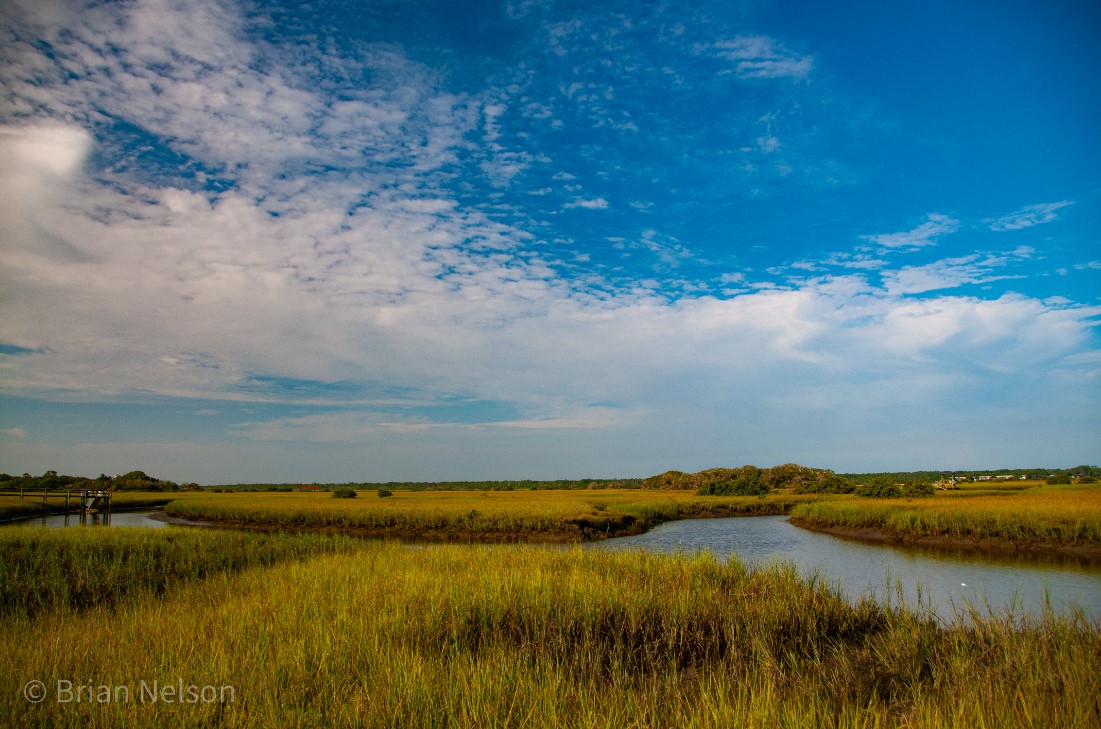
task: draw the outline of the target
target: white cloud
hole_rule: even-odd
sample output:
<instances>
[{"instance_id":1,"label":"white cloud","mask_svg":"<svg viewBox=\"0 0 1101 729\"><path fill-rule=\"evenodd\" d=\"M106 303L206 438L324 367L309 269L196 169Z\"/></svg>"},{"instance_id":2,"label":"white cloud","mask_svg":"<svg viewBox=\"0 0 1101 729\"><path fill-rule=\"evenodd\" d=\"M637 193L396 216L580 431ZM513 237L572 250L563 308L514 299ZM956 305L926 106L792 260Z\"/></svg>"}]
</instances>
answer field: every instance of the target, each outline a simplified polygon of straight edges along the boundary
<instances>
[{"instance_id":1,"label":"white cloud","mask_svg":"<svg viewBox=\"0 0 1101 729\"><path fill-rule=\"evenodd\" d=\"M0 243L0 262L10 265L27 260L27 256L40 256L56 260L81 259L87 257L76 245L49 232L50 221L55 217L57 207L69 204L76 190L80 169L90 149L90 135L79 127L54 123L41 123L22 126L0 126Z\"/></svg>"},{"instance_id":2,"label":"white cloud","mask_svg":"<svg viewBox=\"0 0 1101 729\"><path fill-rule=\"evenodd\" d=\"M878 270L886 267L889 263L884 258L865 252L857 252L853 253L835 253L822 262L827 265L860 270Z\"/></svg>"},{"instance_id":3,"label":"white cloud","mask_svg":"<svg viewBox=\"0 0 1101 729\"><path fill-rule=\"evenodd\" d=\"M1023 277L1015 274L996 274L995 271L1005 268L1016 257L1012 255L989 255L976 254L964 257L945 259L918 266L908 266L896 271L886 271L882 274L886 289L891 295L901 295L922 293L935 290L953 288L967 284L983 284L995 281Z\"/></svg>"},{"instance_id":4,"label":"white cloud","mask_svg":"<svg viewBox=\"0 0 1101 729\"><path fill-rule=\"evenodd\" d=\"M1058 218L1057 211L1072 204L1072 201L1060 201L1053 203L1039 204L1026 206L1008 215L986 221L991 230L998 232L1024 229L1054 221Z\"/></svg>"},{"instance_id":5,"label":"white cloud","mask_svg":"<svg viewBox=\"0 0 1101 729\"><path fill-rule=\"evenodd\" d=\"M564 208L579 208L593 210L603 210L608 208L609 204L607 200L601 197L591 199L585 198L576 198L564 204Z\"/></svg>"},{"instance_id":6,"label":"white cloud","mask_svg":"<svg viewBox=\"0 0 1101 729\"><path fill-rule=\"evenodd\" d=\"M925 221L912 230L895 233L868 235L860 237L865 240L888 249L917 248L930 246L936 244L936 239L941 236L955 232L959 227L959 221L945 215L932 213L927 215Z\"/></svg>"},{"instance_id":7,"label":"white cloud","mask_svg":"<svg viewBox=\"0 0 1101 729\"><path fill-rule=\"evenodd\" d=\"M0 162L6 175L18 173L36 177L67 177L78 171L85 158L90 146L90 135L82 128L58 124L48 123L16 127L0 127Z\"/></svg>"}]
</instances>

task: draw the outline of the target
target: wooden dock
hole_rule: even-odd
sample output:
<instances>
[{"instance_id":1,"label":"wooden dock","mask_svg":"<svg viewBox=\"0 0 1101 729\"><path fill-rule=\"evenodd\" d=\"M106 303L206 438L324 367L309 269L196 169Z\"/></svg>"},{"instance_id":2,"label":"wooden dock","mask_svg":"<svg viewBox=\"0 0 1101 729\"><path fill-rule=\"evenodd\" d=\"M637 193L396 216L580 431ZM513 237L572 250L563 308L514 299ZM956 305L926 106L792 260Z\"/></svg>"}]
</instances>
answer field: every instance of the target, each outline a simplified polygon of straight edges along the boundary
<instances>
[{"instance_id":1,"label":"wooden dock","mask_svg":"<svg viewBox=\"0 0 1101 729\"><path fill-rule=\"evenodd\" d=\"M112 507L112 492L108 490L42 490L20 489L21 490L0 491L0 495L9 496L19 496L20 503L27 499L41 499L42 505L47 505L48 500L55 499L64 499L64 509L63 513L67 516L74 511L80 515L83 523L85 515L92 514L99 514L103 516L102 523L109 524Z\"/></svg>"}]
</instances>

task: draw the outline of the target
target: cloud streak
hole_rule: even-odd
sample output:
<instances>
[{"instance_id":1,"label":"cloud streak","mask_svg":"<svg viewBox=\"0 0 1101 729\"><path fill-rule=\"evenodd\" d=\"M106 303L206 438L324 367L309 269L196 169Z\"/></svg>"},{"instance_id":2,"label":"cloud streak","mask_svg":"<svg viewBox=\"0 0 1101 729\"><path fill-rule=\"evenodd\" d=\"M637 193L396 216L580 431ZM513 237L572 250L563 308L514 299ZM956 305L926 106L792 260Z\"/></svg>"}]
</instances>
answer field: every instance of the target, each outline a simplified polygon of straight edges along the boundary
<instances>
[{"instance_id":1,"label":"cloud streak","mask_svg":"<svg viewBox=\"0 0 1101 729\"><path fill-rule=\"evenodd\" d=\"M1058 201L1060 202L1040 204L1026 206L1008 215L993 219L987 221L991 230L998 232L1006 231L1021 230L1052 222L1058 218L1057 211L1072 204L1071 201Z\"/></svg>"},{"instance_id":2,"label":"cloud streak","mask_svg":"<svg viewBox=\"0 0 1101 729\"><path fill-rule=\"evenodd\" d=\"M939 237L956 232L959 227L959 221L943 214L931 213L926 216L926 221L908 231L893 233L862 236L864 240L887 249L910 249L921 248L935 245Z\"/></svg>"},{"instance_id":3,"label":"cloud streak","mask_svg":"<svg viewBox=\"0 0 1101 729\"><path fill-rule=\"evenodd\" d=\"M806 55L801 55L786 48L774 39L766 36L738 36L731 40L716 42L713 47L718 56L734 63L734 72L741 79L806 79L811 72L813 65L813 57Z\"/></svg>"}]
</instances>

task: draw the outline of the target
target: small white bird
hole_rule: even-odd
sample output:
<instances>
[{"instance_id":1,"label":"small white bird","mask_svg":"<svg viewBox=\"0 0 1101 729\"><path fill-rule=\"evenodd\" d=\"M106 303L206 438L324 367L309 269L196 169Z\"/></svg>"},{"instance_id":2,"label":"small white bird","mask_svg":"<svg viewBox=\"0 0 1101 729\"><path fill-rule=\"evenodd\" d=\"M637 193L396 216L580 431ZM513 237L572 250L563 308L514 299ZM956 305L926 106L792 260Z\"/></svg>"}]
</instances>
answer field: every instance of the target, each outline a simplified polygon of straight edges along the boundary
<instances>
[{"instance_id":1,"label":"small white bird","mask_svg":"<svg viewBox=\"0 0 1101 729\"><path fill-rule=\"evenodd\" d=\"M967 584L968 583L961 583L961 586L965 586L966 588Z\"/></svg>"}]
</instances>

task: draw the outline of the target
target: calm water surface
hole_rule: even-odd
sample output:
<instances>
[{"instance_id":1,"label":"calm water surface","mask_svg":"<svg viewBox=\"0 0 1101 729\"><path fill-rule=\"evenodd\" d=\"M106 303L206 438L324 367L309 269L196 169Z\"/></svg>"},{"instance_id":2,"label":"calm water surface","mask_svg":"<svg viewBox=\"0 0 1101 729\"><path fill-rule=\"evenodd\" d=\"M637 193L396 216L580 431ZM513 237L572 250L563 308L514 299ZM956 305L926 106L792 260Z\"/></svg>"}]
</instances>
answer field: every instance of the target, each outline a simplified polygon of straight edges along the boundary
<instances>
[{"instance_id":1,"label":"calm water surface","mask_svg":"<svg viewBox=\"0 0 1101 729\"><path fill-rule=\"evenodd\" d=\"M161 528L166 527L166 523L152 518L154 511L145 511L123 512L115 511L110 516L108 525L105 515L97 513L85 515L83 525L81 515L74 513L67 515L58 514L22 519L13 523L24 526L43 526L54 528L77 526L143 527Z\"/></svg>"},{"instance_id":2,"label":"calm water surface","mask_svg":"<svg viewBox=\"0 0 1101 729\"><path fill-rule=\"evenodd\" d=\"M1010 608L1036 615L1042 612L1047 600L1057 614L1070 614L1079 606L1091 621L1101 624L1101 566L1085 566L1073 559L1037 559L980 555L972 551L951 551L905 548L859 542L794 527L783 516L685 520L666 523L645 534L585 544L588 549L642 549L660 552L690 552L705 550L723 559L735 555L748 564L761 565L777 561L794 563L804 575L817 574L838 586L850 600L871 593L877 600L898 602L899 588L905 604L917 607L920 601L947 622L954 619L956 609L971 605L1001 613Z\"/></svg>"}]
</instances>

